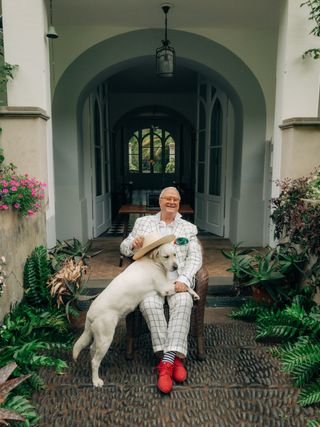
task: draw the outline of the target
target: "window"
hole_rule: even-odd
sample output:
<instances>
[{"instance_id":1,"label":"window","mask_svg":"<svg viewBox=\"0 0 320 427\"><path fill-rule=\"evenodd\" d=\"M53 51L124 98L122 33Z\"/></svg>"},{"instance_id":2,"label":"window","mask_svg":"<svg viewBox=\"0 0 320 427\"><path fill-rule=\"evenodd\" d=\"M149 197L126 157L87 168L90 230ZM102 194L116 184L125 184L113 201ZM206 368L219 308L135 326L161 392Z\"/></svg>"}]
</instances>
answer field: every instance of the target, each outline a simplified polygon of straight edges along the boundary
<instances>
[{"instance_id":1,"label":"window","mask_svg":"<svg viewBox=\"0 0 320 427\"><path fill-rule=\"evenodd\" d=\"M175 173L175 142L171 134L167 131L158 127L152 127L136 130L130 138L128 142L128 165L129 173L156 174L170 174Z\"/></svg>"}]
</instances>

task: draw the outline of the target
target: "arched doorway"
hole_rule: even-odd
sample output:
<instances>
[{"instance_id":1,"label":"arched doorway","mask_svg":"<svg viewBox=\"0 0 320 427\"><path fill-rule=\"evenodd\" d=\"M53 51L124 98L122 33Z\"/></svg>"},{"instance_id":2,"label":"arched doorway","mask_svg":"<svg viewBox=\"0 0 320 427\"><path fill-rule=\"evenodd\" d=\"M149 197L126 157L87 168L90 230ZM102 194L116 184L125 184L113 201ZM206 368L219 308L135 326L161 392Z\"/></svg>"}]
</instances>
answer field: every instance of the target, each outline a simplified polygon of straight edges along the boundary
<instances>
[{"instance_id":1,"label":"arched doorway","mask_svg":"<svg viewBox=\"0 0 320 427\"><path fill-rule=\"evenodd\" d=\"M131 196L134 202L146 202L146 194L151 191L156 192L167 186L176 186L181 193L183 202L194 205L195 167L194 161L195 151L195 130L192 123L175 110L161 106L152 105L136 109L127 113L119 119L113 130L112 152L113 164L112 172L113 182L112 187L115 194L124 189L130 188ZM118 207L115 199L114 212Z\"/></svg>"},{"instance_id":2,"label":"arched doorway","mask_svg":"<svg viewBox=\"0 0 320 427\"><path fill-rule=\"evenodd\" d=\"M181 31L172 31L172 39L179 54L178 62L204 76L223 91L231 100L234 110L234 161L232 165L232 177L229 226L231 241L245 240L249 245L259 245L262 241L265 202L263 198L263 174L266 114L264 97L257 79L246 65L225 47L198 35ZM153 58L154 48L161 36L160 31L151 29L131 32L101 42L82 54L63 74L56 88L53 105L54 139L54 148L57 230L58 237L63 238L73 235L83 240L90 236L87 224L88 201L85 191L83 137L80 126L84 101L93 88L117 72L132 66L147 58Z\"/></svg>"}]
</instances>

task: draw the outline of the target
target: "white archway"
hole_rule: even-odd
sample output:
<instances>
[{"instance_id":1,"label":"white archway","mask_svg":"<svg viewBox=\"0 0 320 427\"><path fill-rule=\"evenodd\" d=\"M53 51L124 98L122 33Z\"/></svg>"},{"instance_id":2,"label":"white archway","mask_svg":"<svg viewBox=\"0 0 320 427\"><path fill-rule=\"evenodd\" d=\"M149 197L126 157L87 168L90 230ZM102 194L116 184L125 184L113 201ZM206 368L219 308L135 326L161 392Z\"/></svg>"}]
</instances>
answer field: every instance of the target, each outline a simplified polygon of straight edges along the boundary
<instances>
[{"instance_id":1,"label":"white archway","mask_svg":"<svg viewBox=\"0 0 320 427\"><path fill-rule=\"evenodd\" d=\"M264 203L263 198L263 175L266 117L265 100L259 83L249 68L235 55L223 46L203 37L183 31L171 31L170 36L178 54L178 60L184 65L197 71L205 76L226 92L233 104L235 115L235 144L233 177L234 181L231 208L233 213L230 226L230 235L233 241L245 240L250 245L262 244ZM55 90L53 104L53 124L57 238L67 238L73 236L83 239L87 237L86 224L87 201L84 195L83 157L81 147L79 121L83 100L97 84L119 71L138 63L141 58L154 55L154 51L161 37L161 30L151 29L129 32L106 40L87 50L72 63L62 76Z\"/></svg>"}]
</instances>

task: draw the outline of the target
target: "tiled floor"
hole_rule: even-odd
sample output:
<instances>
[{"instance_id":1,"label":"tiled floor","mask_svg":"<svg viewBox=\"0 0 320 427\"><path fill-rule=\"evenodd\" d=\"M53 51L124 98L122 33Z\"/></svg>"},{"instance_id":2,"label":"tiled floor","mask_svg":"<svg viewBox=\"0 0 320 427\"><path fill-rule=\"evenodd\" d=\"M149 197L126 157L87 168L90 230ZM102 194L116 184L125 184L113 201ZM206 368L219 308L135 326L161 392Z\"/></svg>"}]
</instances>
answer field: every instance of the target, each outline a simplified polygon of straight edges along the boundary
<instances>
[{"instance_id":1,"label":"tiled floor","mask_svg":"<svg viewBox=\"0 0 320 427\"><path fill-rule=\"evenodd\" d=\"M91 280L108 279L112 279L123 270L119 266L119 247L122 240L122 235L118 236L99 237L93 241L93 251L102 250L102 253L90 259L91 272L90 277ZM213 235L201 235L200 233L199 237L204 247L205 258L204 261L209 271L209 276L214 277L230 277L233 275L225 270L230 266L230 262L221 254L221 249L232 247L230 241Z\"/></svg>"}]
</instances>

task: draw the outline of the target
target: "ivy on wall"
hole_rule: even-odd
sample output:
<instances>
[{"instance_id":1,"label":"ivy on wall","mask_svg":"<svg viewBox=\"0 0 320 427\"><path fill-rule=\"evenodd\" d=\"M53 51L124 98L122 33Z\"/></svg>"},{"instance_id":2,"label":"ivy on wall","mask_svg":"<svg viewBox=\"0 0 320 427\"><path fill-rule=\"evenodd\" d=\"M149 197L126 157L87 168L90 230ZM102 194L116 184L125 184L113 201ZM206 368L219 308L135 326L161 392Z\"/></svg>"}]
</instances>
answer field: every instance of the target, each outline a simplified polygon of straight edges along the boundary
<instances>
[{"instance_id":1,"label":"ivy on wall","mask_svg":"<svg viewBox=\"0 0 320 427\"><path fill-rule=\"evenodd\" d=\"M317 37L320 37L320 0L309 0L302 3L301 6L307 5L308 6L310 10L309 15L309 20L315 21L315 27L311 30L310 34L312 34ZM319 59L320 57L320 48L311 48L304 52L303 57L304 58L308 56L312 57L314 59Z\"/></svg>"}]
</instances>

